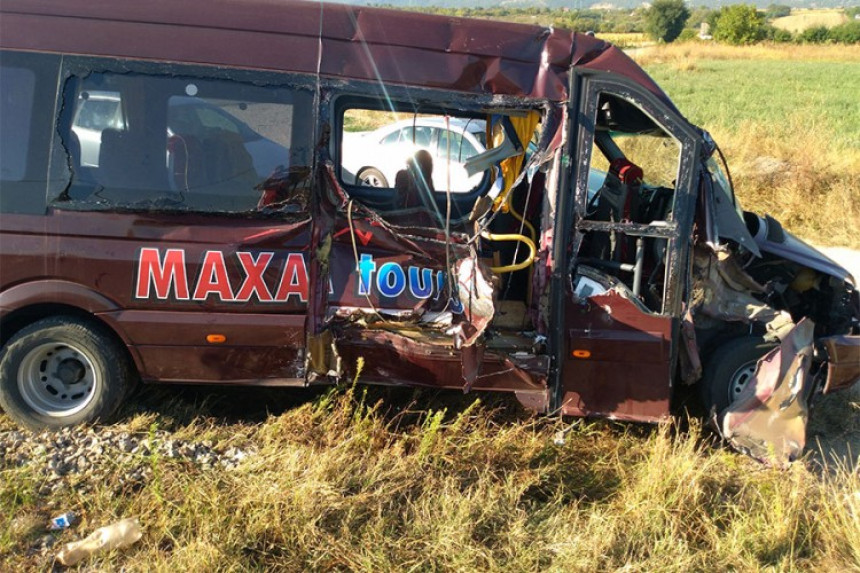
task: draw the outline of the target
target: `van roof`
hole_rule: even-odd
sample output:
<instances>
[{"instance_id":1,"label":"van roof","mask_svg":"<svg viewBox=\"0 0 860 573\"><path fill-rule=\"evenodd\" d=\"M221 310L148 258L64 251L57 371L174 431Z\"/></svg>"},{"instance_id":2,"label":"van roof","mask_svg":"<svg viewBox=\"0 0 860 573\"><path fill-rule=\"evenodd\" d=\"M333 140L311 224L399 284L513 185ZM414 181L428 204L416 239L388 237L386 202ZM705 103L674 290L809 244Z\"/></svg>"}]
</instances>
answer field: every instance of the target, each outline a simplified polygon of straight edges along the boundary
<instances>
[{"instance_id":1,"label":"van roof","mask_svg":"<svg viewBox=\"0 0 860 573\"><path fill-rule=\"evenodd\" d=\"M0 4L0 47L4 48L226 66L316 74L326 77L489 94L533 97L561 101L567 99L568 71L571 65L616 72L641 84L671 105L664 93L637 64L611 44L590 36L559 29L520 24L412 13L396 10L290 0L156 0L133 2L110 0L3 0Z\"/></svg>"}]
</instances>

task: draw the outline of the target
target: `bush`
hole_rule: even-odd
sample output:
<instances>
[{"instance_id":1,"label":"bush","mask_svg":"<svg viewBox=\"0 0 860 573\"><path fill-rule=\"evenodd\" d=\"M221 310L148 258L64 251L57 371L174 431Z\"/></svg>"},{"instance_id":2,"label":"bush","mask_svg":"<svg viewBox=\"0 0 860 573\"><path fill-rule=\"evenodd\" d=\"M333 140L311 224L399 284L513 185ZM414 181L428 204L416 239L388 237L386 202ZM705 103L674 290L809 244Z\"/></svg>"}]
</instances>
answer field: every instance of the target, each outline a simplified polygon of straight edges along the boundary
<instances>
[{"instance_id":1,"label":"bush","mask_svg":"<svg viewBox=\"0 0 860 573\"><path fill-rule=\"evenodd\" d=\"M754 5L746 5L738 4L721 8L716 19L716 24L713 34L715 40L736 45L755 43L765 38L764 18L756 9Z\"/></svg>"},{"instance_id":2,"label":"bush","mask_svg":"<svg viewBox=\"0 0 860 573\"><path fill-rule=\"evenodd\" d=\"M765 15L767 20L771 20L777 18L789 16L791 13L791 7L786 5L769 4L765 11Z\"/></svg>"},{"instance_id":3,"label":"bush","mask_svg":"<svg viewBox=\"0 0 860 573\"><path fill-rule=\"evenodd\" d=\"M698 31L690 28L684 28L680 34L677 39L680 41L690 41L698 39Z\"/></svg>"},{"instance_id":4,"label":"bush","mask_svg":"<svg viewBox=\"0 0 860 573\"><path fill-rule=\"evenodd\" d=\"M794 36L790 31L774 27L775 26L766 25L764 29L766 39L776 43L788 43L794 41Z\"/></svg>"},{"instance_id":5,"label":"bush","mask_svg":"<svg viewBox=\"0 0 860 573\"><path fill-rule=\"evenodd\" d=\"M798 40L803 43L827 43L830 39L830 30L824 26L815 26L802 31L798 36Z\"/></svg>"},{"instance_id":6,"label":"bush","mask_svg":"<svg viewBox=\"0 0 860 573\"><path fill-rule=\"evenodd\" d=\"M646 32L656 40L668 43L674 41L681 33L686 21L689 16L689 12L683 0L655 0L646 13Z\"/></svg>"},{"instance_id":7,"label":"bush","mask_svg":"<svg viewBox=\"0 0 860 573\"><path fill-rule=\"evenodd\" d=\"M830 29L829 36L832 41L845 44L855 44L860 43L860 21L856 20L853 20Z\"/></svg>"}]
</instances>

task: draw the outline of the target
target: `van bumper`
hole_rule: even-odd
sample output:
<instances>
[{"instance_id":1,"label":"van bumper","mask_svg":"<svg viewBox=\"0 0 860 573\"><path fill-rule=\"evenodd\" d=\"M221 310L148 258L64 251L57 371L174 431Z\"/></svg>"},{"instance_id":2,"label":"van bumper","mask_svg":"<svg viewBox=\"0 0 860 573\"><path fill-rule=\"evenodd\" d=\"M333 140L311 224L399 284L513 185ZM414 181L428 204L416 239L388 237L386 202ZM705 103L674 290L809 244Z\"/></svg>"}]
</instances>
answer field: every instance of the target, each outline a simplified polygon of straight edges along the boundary
<instances>
[{"instance_id":1,"label":"van bumper","mask_svg":"<svg viewBox=\"0 0 860 573\"><path fill-rule=\"evenodd\" d=\"M827 376L822 393L827 394L849 388L860 381L860 335L841 335L828 337L817 340L818 347L827 357Z\"/></svg>"}]
</instances>

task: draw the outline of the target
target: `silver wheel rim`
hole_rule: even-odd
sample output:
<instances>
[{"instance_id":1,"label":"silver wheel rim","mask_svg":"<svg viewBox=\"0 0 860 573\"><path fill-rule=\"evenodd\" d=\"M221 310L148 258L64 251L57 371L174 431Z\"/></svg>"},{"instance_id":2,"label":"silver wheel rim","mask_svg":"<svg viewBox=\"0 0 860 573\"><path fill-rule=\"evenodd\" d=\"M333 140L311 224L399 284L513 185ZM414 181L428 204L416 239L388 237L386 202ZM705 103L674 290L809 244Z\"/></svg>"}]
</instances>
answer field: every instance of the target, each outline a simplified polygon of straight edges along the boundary
<instances>
[{"instance_id":1,"label":"silver wheel rim","mask_svg":"<svg viewBox=\"0 0 860 573\"><path fill-rule=\"evenodd\" d=\"M367 174L361 177L362 183L366 186L378 187L380 188L384 186L381 179L377 176L373 174Z\"/></svg>"},{"instance_id":2,"label":"silver wheel rim","mask_svg":"<svg viewBox=\"0 0 860 573\"><path fill-rule=\"evenodd\" d=\"M730 404L736 401L755 373L757 362L753 361L746 364L737 369L731 378L728 389L729 396L728 396Z\"/></svg>"},{"instance_id":3,"label":"silver wheel rim","mask_svg":"<svg viewBox=\"0 0 860 573\"><path fill-rule=\"evenodd\" d=\"M95 372L93 356L82 348L62 343L41 343L29 351L24 357L18 370L18 388L23 399L35 412L43 416L56 417L68 416L81 411L90 403L95 395L94 391L100 381Z\"/></svg>"}]
</instances>

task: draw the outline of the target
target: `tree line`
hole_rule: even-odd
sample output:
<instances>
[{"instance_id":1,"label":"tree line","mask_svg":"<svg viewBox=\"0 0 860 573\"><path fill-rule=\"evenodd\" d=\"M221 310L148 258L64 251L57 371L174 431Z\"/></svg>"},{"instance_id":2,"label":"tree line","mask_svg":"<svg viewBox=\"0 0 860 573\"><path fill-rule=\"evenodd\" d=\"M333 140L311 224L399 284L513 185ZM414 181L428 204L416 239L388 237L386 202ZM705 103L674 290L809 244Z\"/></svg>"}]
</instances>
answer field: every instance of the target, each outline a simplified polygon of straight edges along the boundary
<instances>
[{"instance_id":1,"label":"tree line","mask_svg":"<svg viewBox=\"0 0 860 573\"><path fill-rule=\"evenodd\" d=\"M653 0L651 7L639 7L632 10L621 9L607 10L535 7L500 7L474 8L410 7L409 10L443 15L535 23L585 32L604 33L644 33L659 42L668 43L677 40L691 40L703 36L703 30L708 30L704 38L735 45L751 44L765 41L778 42L860 44L860 19L855 18L860 12L860 7L846 8L847 22L830 28L819 26L795 33L772 26L772 20L791 14L791 6L773 4L760 11L754 5L734 4L715 9L703 7L690 7L682 0ZM382 7L402 8L398 6L377 4Z\"/></svg>"}]
</instances>

